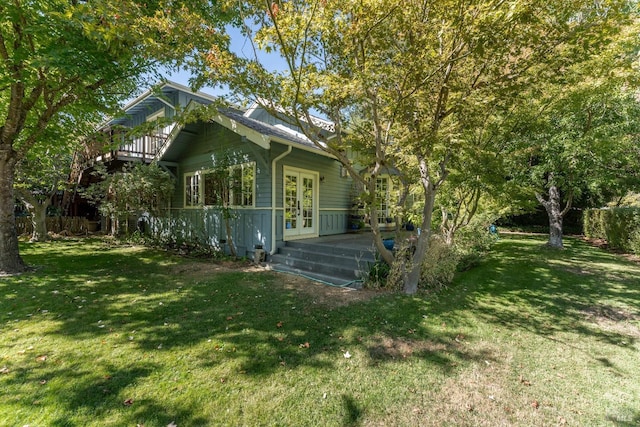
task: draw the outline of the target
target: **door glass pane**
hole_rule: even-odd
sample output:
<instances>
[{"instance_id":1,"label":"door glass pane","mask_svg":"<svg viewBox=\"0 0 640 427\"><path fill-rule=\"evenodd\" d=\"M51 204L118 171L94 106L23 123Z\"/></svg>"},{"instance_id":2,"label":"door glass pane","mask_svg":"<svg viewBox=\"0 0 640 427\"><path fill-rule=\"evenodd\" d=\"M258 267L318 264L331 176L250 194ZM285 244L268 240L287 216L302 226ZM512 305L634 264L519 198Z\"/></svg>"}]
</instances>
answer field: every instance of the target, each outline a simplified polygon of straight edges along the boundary
<instances>
[{"instance_id":1,"label":"door glass pane","mask_svg":"<svg viewBox=\"0 0 640 427\"><path fill-rule=\"evenodd\" d=\"M313 179L308 177L303 177L303 195L302 199L303 209L303 228L312 228L313 226Z\"/></svg>"},{"instance_id":2,"label":"door glass pane","mask_svg":"<svg viewBox=\"0 0 640 427\"><path fill-rule=\"evenodd\" d=\"M298 180L296 175L285 175L285 204L284 208L285 220L285 229L297 229L297 203L298 199L297 195L298 191Z\"/></svg>"}]
</instances>

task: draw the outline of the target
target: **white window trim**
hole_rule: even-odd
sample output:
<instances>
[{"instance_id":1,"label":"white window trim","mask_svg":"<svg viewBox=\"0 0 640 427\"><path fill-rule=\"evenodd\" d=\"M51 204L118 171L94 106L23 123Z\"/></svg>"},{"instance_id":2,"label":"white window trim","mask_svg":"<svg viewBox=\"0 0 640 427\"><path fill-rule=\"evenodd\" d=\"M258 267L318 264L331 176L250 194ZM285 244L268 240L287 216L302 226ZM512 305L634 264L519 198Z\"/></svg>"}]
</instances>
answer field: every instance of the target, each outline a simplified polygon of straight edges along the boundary
<instances>
[{"instance_id":1,"label":"white window trim","mask_svg":"<svg viewBox=\"0 0 640 427\"><path fill-rule=\"evenodd\" d=\"M391 174L385 173L380 174L376 175L375 179L385 179L387 182L387 190L385 196L385 202L387 206L387 210L386 215L390 214L392 209L391 209L393 198L393 192L395 191L395 187L393 179ZM378 222L378 224L384 226L391 227L395 226L395 221L390 222L392 223L387 223L386 220L387 217L385 217L385 222ZM372 178L372 174L366 174L365 177L368 181ZM368 193L368 186L365 188ZM378 211L378 207L376 207L376 211ZM380 200L377 201L380 203Z\"/></svg>"},{"instance_id":2,"label":"white window trim","mask_svg":"<svg viewBox=\"0 0 640 427\"><path fill-rule=\"evenodd\" d=\"M184 190L183 205L185 209L199 208L203 207L208 208L215 207L215 205L204 205L204 189L205 181L204 176L209 173L213 173L214 169L208 169L199 171L186 173L184 174L183 185ZM237 168L243 168L249 165L252 169L253 177L253 181L251 190L252 194L252 201L251 205L238 205L230 204L229 207L236 209L254 209L256 205L256 162L254 161L247 162L230 166L228 171L232 171ZM187 205L186 203L187 199L186 182L188 176L197 176L199 177L198 190L198 199L199 203L196 205ZM229 194L230 201L234 200L233 188L231 188Z\"/></svg>"}]
</instances>

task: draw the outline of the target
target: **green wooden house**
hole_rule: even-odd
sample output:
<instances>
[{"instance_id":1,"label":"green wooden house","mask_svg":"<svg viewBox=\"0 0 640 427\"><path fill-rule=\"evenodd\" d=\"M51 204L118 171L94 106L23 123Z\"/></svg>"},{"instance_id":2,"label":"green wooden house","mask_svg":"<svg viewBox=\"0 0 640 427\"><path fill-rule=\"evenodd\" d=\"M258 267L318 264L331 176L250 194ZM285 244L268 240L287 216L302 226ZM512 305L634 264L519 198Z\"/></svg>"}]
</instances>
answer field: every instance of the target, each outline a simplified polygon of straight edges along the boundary
<instances>
[{"instance_id":1,"label":"green wooden house","mask_svg":"<svg viewBox=\"0 0 640 427\"><path fill-rule=\"evenodd\" d=\"M135 126L147 122L152 131L147 135L122 142L119 148L105 155L103 159L112 162L137 160L152 161L172 174L177 183L166 217L149 219L152 231L178 240L197 241L222 250L228 250L228 238L216 185L220 185L216 177L222 167L228 174L227 202L231 212L231 237L238 255L252 258L257 250L269 260L276 259L277 253L296 242L315 241L324 236L343 236L353 230L354 183L337 160L316 146L297 128L276 115L271 114L257 103L247 109L217 108L207 121L199 120L179 125L169 119L178 111L215 103L216 98L167 81L159 87L140 96L125 107L126 116L109 122L104 129ZM317 118L312 125L328 139L333 131L333 123ZM337 258L373 259L358 252L339 251ZM383 201L378 221L384 222L387 215L388 203ZM383 176L379 186L388 192L392 182ZM335 273L337 260L326 260L327 267ZM347 277L358 276L355 268L349 267ZM347 251L349 244L329 243L331 247L341 246ZM286 254L289 265L295 254Z\"/></svg>"}]
</instances>

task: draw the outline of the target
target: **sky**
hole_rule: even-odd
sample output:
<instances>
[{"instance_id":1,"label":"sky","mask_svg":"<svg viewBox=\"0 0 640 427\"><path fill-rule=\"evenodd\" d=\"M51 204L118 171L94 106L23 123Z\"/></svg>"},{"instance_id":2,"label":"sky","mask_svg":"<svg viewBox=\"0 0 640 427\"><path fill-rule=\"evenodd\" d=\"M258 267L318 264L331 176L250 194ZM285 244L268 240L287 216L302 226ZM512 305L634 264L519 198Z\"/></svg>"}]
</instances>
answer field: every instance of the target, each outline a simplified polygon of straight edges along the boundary
<instances>
[{"instance_id":1,"label":"sky","mask_svg":"<svg viewBox=\"0 0 640 427\"><path fill-rule=\"evenodd\" d=\"M234 27L228 26L226 29L231 38L231 50L242 57L249 58L253 58L253 49L250 41L245 36L241 34L240 30ZM258 57L267 70L283 70L287 66L284 60L278 53L267 53L263 51L258 51ZM188 86L191 75L188 71L182 71L175 73L163 73L163 76L169 80L183 85ZM228 89L210 86L205 86L199 91L216 96L221 96L227 94Z\"/></svg>"}]
</instances>

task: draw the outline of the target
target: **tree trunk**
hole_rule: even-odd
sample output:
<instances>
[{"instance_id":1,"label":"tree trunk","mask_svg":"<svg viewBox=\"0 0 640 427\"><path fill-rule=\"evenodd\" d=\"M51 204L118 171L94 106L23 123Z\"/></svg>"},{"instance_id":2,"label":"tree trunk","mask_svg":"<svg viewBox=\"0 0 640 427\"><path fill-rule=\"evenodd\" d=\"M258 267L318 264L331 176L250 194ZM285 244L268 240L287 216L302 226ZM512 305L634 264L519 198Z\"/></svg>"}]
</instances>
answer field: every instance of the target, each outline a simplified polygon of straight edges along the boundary
<instances>
[{"instance_id":1,"label":"tree trunk","mask_svg":"<svg viewBox=\"0 0 640 427\"><path fill-rule=\"evenodd\" d=\"M15 219L15 203L13 186L15 169L15 153L11 147L0 146L0 273L7 274L13 274L25 271L26 267L19 254L19 250Z\"/></svg>"},{"instance_id":2,"label":"tree trunk","mask_svg":"<svg viewBox=\"0 0 640 427\"><path fill-rule=\"evenodd\" d=\"M549 221L549 239L547 245L552 248L563 249L563 217L570 207L569 203L564 210L560 207L562 202L560 192L556 186L553 185L549 187L549 196L548 200L545 200L542 195L536 195L539 201L544 207L547 213Z\"/></svg>"},{"instance_id":3,"label":"tree trunk","mask_svg":"<svg viewBox=\"0 0 640 427\"><path fill-rule=\"evenodd\" d=\"M234 242L233 241L232 226L231 228L230 218L231 214L226 210L230 209L225 207L225 211L223 213L227 238L228 243L231 256L235 258L237 257L237 254Z\"/></svg>"},{"instance_id":4,"label":"tree trunk","mask_svg":"<svg viewBox=\"0 0 640 427\"><path fill-rule=\"evenodd\" d=\"M47 219L47 210L51 203L52 198L48 196L43 200L39 200L32 194L26 190L22 191L18 191L20 198L26 207L31 216L32 229L31 242L39 242L48 240L46 217Z\"/></svg>"},{"instance_id":5,"label":"tree trunk","mask_svg":"<svg viewBox=\"0 0 640 427\"><path fill-rule=\"evenodd\" d=\"M431 225L437 189L432 183L431 178L424 174L423 181L423 185L425 192L425 202L422 214L421 232L417 239L415 251L410 259L410 263L409 268L405 270L403 289L405 293L411 295L417 292L421 276L423 262L429 247L431 236Z\"/></svg>"}]
</instances>

